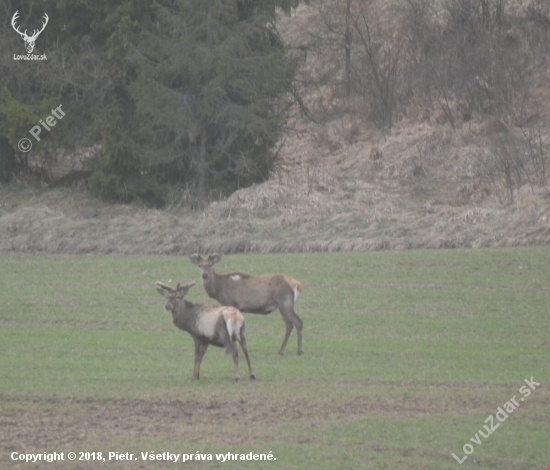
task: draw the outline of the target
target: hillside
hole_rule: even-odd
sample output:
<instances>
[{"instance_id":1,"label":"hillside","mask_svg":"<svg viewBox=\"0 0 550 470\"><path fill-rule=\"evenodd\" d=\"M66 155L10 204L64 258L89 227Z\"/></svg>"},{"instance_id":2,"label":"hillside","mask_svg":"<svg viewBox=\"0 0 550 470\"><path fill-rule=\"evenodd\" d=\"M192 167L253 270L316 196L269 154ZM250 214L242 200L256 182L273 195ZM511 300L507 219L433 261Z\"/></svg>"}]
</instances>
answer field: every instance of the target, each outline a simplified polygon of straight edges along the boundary
<instances>
[{"instance_id":1,"label":"hillside","mask_svg":"<svg viewBox=\"0 0 550 470\"><path fill-rule=\"evenodd\" d=\"M546 171L550 172L550 69L546 60L538 60L529 70L530 85L522 96L521 113L477 114L450 125L441 109L412 100L397 115L390 130L383 132L350 110L348 99L312 79L327 63L311 52L302 62L298 88L309 118L295 104L286 137L281 143L280 160L269 181L233 193L230 197L200 206L186 192L176 193L164 210L148 209L138 205L112 205L92 197L81 183L68 187L45 187L25 178L0 187L0 252L181 254L195 251L260 252L328 251L533 245L550 243L550 183ZM316 5L300 7L293 16L281 18L280 31L296 52L306 49L311 41L310 26L318 20ZM536 151L542 166L508 172L496 171L509 160L498 158Z\"/></svg>"}]
</instances>

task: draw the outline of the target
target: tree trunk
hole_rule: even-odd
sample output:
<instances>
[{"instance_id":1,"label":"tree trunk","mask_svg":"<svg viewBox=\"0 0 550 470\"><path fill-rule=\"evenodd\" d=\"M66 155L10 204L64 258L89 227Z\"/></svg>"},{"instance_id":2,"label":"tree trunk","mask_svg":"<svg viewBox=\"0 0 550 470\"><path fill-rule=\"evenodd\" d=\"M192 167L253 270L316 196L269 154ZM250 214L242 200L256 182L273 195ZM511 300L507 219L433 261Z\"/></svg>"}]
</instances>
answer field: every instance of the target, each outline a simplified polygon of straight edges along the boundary
<instances>
[{"instance_id":1,"label":"tree trunk","mask_svg":"<svg viewBox=\"0 0 550 470\"><path fill-rule=\"evenodd\" d=\"M197 165L197 185L198 191L201 196L205 195L206 166L206 128L204 124L201 130L199 154Z\"/></svg>"},{"instance_id":2,"label":"tree trunk","mask_svg":"<svg viewBox=\"0 0 550 470\"><path fill-rule=\"evenodd\" d=\"M345 85L346 97L351 95L352 80L351 63L352 35L353 29L353 25L351 15L351 8L352 0L347 0L346 7L345 30L344 38L345 58Z\"/></svg>"}]
</instances>

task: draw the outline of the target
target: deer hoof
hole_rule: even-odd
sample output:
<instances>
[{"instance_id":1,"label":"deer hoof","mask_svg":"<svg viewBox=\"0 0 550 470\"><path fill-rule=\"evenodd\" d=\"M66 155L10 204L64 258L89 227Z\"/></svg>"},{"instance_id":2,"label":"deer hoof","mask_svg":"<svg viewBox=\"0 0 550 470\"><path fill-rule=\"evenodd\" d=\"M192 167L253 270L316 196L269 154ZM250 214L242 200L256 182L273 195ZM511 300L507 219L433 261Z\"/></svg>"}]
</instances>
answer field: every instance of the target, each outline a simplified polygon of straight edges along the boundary
<instances>
[{"instance_id":1,"label":"deer hoof","mask_svg":"<svg viewBox=\"0 0 550 470\"><path fill-rule=\"evenodd\" d=\"M250 377L251 380L255 380L256 378L254 374L251 374Z\"/></svg>"}]
</instances>

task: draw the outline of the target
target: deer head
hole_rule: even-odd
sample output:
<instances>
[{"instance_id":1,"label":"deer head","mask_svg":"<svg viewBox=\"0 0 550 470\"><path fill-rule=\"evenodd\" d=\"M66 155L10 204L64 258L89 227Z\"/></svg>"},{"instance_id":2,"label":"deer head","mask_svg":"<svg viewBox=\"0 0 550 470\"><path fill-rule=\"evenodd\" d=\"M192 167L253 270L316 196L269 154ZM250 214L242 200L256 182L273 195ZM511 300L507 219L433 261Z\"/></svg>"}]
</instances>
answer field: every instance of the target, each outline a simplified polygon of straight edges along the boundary
<instances>
[{"instance_id":1,"label":"deer head","mask_svg":"<svg viewBox=\"0 0 550 470\"><path fill-rule=\"evenodd\" d=\"M188 293L189 289L195 285L195 281L182 286L179 282L175 290L159 282L157 282L158 287L157 288L158 293L163 296L166 297L167 301L165 305L165 310L175 311L179 303L185 296Z\"/></svg>"},{"instance_id":2,"label":"deer head","mask_svg":"<svg viewBox=\"0 0 550 470\"><path fill-rule=\"evenodd\" d=\"M204 281L208 281L212 278L213 274L213 266L222 259L222 254L215 253L210 255L207 259L203 258L199 254L195 254L188 256L191 262L198 265L201 273L201 277Z\"/></svg>"},{"instance_id":3,"label":"deer head","mask_svg":"<svg viewBox=\"0 0 550 470\"><path fill-rule=\"evenodd\" d=\"M12 19L11 24L14 30L19 33L24 40L26 49L29 54L33 52L36 40L39 35L44 29L49 21L49 17L45 12L44 16L44 21L41 30L34 30L33 34L29 37L26 33L27 29L22 33L15 24L19 14L17 10Z\"/></svg>"}]
</instances>

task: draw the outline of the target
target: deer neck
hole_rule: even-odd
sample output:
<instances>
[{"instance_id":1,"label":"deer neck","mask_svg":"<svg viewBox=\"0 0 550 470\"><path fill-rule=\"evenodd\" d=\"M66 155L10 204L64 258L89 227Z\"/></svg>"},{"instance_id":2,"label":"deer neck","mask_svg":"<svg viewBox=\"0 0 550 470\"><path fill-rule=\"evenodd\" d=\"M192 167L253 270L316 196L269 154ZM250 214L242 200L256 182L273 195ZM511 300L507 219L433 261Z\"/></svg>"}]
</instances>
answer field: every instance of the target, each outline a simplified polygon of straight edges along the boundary
<instances>
[{"instance_id":1,"label":"deer neck","mask_svg":"<svg viewBox=\"0 0 550 470\"><path fill-rule=\"evenodd\" d=\"M183 299L179 304L177 308L172 312L173 320L174 325L181 329L186 330L195 315L194 314L194 304Z\"/></svg>"},{"instance_id":2,"label":"deer neck","mask_svg":"<svg viewBox=\"0 0 550 470\"><path fill-rule=\"evenodd\" d=\"M216 272L214 270L209 280L205 282L203 280L203 286L207 294L210 298L217 298L217 295L219 291L219 281L218 283L219 278Z\"/></svg>"}]
</instances>

